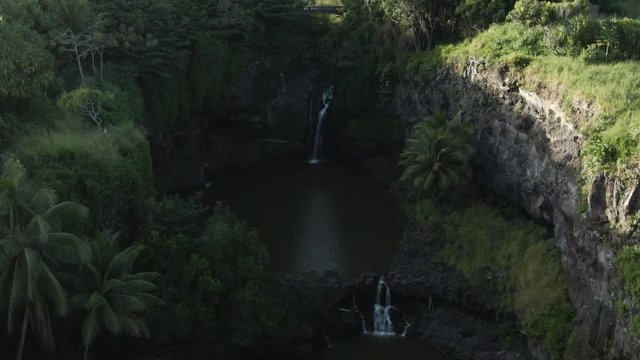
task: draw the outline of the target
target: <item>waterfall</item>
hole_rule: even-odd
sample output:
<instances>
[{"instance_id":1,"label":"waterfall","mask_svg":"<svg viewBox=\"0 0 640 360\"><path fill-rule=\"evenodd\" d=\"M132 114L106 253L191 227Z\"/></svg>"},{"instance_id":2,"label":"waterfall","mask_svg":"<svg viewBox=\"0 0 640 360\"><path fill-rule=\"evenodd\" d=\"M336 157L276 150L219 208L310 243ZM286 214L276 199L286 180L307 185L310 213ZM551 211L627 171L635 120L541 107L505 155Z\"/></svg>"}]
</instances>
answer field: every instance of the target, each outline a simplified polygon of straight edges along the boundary
<instances>
[{"instance_id":1,"label":"waterfall","mask_svg":"<svg viewBox=\"0 0 640 360\"><path fill-rule=\"evenodd\" d=\"M384 281L384 277L381 276L378 283L376 294L376 301L374 305L373 321L374 325L373 332L373 336L394 336L395 334L391 317L391 312L392 308L391 303L391 294L390 289ZM384 305L383 302L383 289L384 291Z\"/></svg>"},{"instance_id":2,"label":"waterfall","mask_svg":"<svg viewBox=\"0 0 640 360\"><path fill-rule=\"evenodd\" d=\"M331 87L326 88L322 96L323 108L319 112L317 119L315 136L313 149L312 156L309 162L313 165L322 161L319 157L321 155L323 139L322 136L323 125L333 97L333 86L329 86Z\"/></svg>"},{"instance_id":3,"label":"waterfall","mask_svg":"<svg viewBox=\"0 0 640 360\"><path fill-rule=\"evenodd\" d=\"M395 309L391 304L391 291L387 284L384 281L384 276L381 276L378 282L374 301L373 318L373 331L368 331L366 324L365 318L358 308L355 297L355 285L353 291L352 309L339 308L339 311L354 313L358 315L361 321L362 331L364 335L368 335L384 337L397 335L394 329L391 313ZM405 337L410 326L412 325L404 318L405 326L400 336Z\"/></svg>"},{"instance_id":4,"label":"waterfall","mask_svg":"<svg viewBox=\"0 0 640 360\"><path fill-rule=\"evenodd\" d=\"M399 336L403 337L407 337L406 336L408 330L411 326L411 324L407 321L405 319L405 326L403 331L401 335Z\"/></svg>"}]
</instances>

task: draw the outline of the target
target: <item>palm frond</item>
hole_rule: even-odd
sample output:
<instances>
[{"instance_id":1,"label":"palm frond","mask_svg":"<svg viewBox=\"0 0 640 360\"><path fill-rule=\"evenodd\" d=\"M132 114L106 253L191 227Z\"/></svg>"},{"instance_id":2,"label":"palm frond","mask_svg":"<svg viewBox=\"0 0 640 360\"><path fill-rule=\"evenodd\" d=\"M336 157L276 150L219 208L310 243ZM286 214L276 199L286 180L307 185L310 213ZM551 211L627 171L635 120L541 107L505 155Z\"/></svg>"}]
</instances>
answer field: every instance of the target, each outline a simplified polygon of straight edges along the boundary
<instances>
[{"instance_id":1,"label":"palm frond","mask_svg":"<svg viewBox=\"0 0 640 360\"><path fill-rule=\"evenodd\" d=\"M48 246L55 246L66 251L66 257L58 259L61 262L70 264L75 263L79 260L82 264L88 262L91 256L91 249L87 241L80 238L74 234L62 232L48 233L49 239Z\"/></svg>"},{"instance_id":2,"label":"palm frond","mask_svg":"<svg viewBox=\"0 0 640 360\"><path fill-rule=\"evenodd\" d=\"M65 201L59 203L52 206L43 213L42 216L46 220L56 224L59 224L65 220L85 220L88 216L88 209L87 207L74 202L69 201Z\"/></svg>"},{"instance_id":3,"label":"palm frond","mask_svg":"<svg viewBox=\"0 0 640 360\"><path fill-rule=\"evenodd\" d=\"M148 335L148 328L139 315L149 310L150 306L159 303L160 299L150 293L157 288L153 281L159 274L150 272L130 273L136 259L145 248L139 245L133 245L122 251L118 247L118 235L111 235L106 232L101 232L91 244L91 255L88 262L82 268L86 275L83 277L94 281L86 281L87 286L81 294L73 297L70 301L74 306L86 309L88 313L83 324L83 338L85 344L90 345L98 335L102 326L113 334L118 335L124 333L134 336L143 336Z\"/></svg>"},{"instance_id":4,"label":"palm frond","mask_svg":"<svg viewBox=\"0 0 640 360\"><path fill-rule=\"evenodd\" d=\"M83 341L85 345L91 345L100 333L102 325L98 315L98 309L90 309L87 316L83 322L82 331Z\"/></svg>"},{"instance_id":5,"label":"palm frond","mask_svg":"<svg viewBox=\"0 0 640 360\"><path fill-rule=\"evenodd\" d=\"M460 114L456 115L454 119L450 121L441 113L436 113L422 122L415 125L411 137L407 142L407 146L401 155L400 165L404 167L400 180L410 184L415 189L421 192L430 190L434 188L442 190L448 189L461 181L466 173L467 162L472 150L470 142L470 128L464 125Z\"/></svg>"},{"instance_id":6,"label":"palm frond","mask_svg":"<svg viewBox=\"0 0 640 360\"><path fill-rule=\"evenodd\" d=\"M29 207L35 214L41 214L45 212L57 203L58 199L56 192L52 189L47 187L42 187L36 191L32 198L30 202Z\"/></svg>"}]
</instances>

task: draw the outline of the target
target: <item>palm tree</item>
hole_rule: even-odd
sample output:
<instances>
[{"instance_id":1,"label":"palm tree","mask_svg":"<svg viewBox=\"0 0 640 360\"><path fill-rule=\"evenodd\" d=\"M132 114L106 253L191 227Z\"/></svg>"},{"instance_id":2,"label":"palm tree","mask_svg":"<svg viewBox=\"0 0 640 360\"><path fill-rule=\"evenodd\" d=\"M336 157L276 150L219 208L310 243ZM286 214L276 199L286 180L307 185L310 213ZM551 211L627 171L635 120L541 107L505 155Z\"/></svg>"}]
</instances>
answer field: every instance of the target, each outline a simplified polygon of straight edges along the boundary
<instances>
[{"instance_id":1,"label":"palm tree","mask_svg":"<svg viewBox=\"0 0 640 360\"><path fill-rule=\"evenodd\" d=\"M67 311L67 299L66 292L58 277L62 265L76 262L88 254L88 250L77 236L61 231L61 224L71 219L86 218L87 208L72 202L59 202L55 192L47 188L37 188L27 181L26 173L20 162L10 158L4 165L2 176L0 180L0 295L7 308L8 319L7 323L8 333L12 332L16 315L23 310L22 326L16 359L22 359L23 352L28 326L32 323L50 345L52 340L50 306L59 315L65 315Z\"/></svg>"},{"instance_id":2,"label":"palm tree","mask_svg":"<svg viewBox=\"0 0 640 360\"><path fill-rule=\"evenodd\" d=\"M70 303L75 306L84 309L87 313L82 326L82 332L84 348L84 359L87 359L90 347L101 332L103 327L115 335L126 334L137 337L148 336L149 330L142 316L152 304L161 300L150 293L156 288L153 280L159 274L147 272L131 274L133 263L143 250L143 245L133 245L121 252L118 245L118 236L102 232L91 244L91 253L90 260L84 264L81 274L80 293L71 298Z\"/></svg>"},{"instance_id":3,"label":"palm tree","mask_svg":"<svg viewBox=\"0 0 640 360\"><path fill-rule=\"evenodd\" d=\"M463 180L468 172L468 159L472 151L470 135L470 128L462 124L459 114L450 121L443 114L438 113L415 126L411 137L405 150L401 155L401 164L404 168L401 181L409 182L418 192L437 191L446 191Z\"/></svg>"}]
</instances>

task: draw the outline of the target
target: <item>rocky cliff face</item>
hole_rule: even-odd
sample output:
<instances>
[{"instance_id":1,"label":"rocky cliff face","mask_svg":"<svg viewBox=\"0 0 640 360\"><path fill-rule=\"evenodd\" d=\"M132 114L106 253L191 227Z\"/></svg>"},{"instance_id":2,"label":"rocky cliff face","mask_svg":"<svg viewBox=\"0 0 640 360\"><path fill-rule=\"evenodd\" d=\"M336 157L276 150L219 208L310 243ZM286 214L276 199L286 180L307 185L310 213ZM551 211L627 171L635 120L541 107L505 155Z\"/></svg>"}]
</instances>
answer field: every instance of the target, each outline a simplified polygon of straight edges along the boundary
<instances>
[{"instance_id":1,"label":"rocky cliff face","mask_svg":"<svg viewBox=\"0 0 640 360\"><path fill-rule=\"evenodd\" d=\"M322 87L322 82L316 80L321 73L313 63L302 67L293 66L279 75L265 64L255 63L249 65L240 78L224 90L218 106L212 114L193 119L181 133L169 134L163 139L154 139L154 166L161 191L169 191L204 186L208 175L223 168L253 166L288 158L303 158L309 150L309 140L311 124L310 113L317 112L318 95Z\"/></svg>"},{"instance_id":2,"label":"rocky cliff face","mask_svg":"<svg viewBox=\"0 0 640 360\"><path fill-rule=\"evenodd\" d=\"M581 209L581 150L586 140L573 126L596 115L592 105L576 98L570 113L564 113L556 100L561 89L545 88L537 93L520 86L507 69L490 69L480 60L472 60L466 67L450 67L430 81L413 80L398 84L394 95L393 110L408 131L412 125L435 111L444 111L452 114L462 110L463 119L474 123L476 129L475 152L473 157L474 175L479 183L524 209L532 217L553 226L555 242L562 253L563 264L570 280L570 293L578 314L578 320L588 341L585 346L592 347L602 358L640 360L640 346L628 334L628 319L616 311L615 302L621 295L615 263L617 244L633 241L629 218L640 209L640 190L637 180L622 180L601 175L591 186L587 209Z\"/></svg>"}]
</instances>

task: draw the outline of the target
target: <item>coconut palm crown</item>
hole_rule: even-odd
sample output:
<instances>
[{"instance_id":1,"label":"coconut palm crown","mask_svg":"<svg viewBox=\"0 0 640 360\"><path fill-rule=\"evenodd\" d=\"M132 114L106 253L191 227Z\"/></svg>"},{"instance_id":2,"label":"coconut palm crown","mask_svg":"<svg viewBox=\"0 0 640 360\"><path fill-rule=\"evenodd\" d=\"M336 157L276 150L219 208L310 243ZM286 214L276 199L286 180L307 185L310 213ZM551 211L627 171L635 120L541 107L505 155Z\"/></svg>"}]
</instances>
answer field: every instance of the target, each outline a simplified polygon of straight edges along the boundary
<instances>
[{"instance_id":1,"label":"coconut palm crown","mask_svg":"<svg viewBox=\"0 0 640 360\"><path fill-rule=\"evenodd\" d=\"M460 114L456 115L452 120L448 120L443 114L437 113L414 126L411 138L408 141L407 146L401 156L401 164L404 168L401 180L408 183L416 190L421 193L433 191L437 193L446 192L466 178L468 171L468 160L472 151L471 140L471 129L460 121Z\"/></svg>"},{"instance_id":2,"label":"coconut palm crown","mask_svg":"<svg viewBox=\"0 0 640 360\"><path fill-rule=\"evenodd\" d=\"M124 334L136 337L149 336L149 330L143 317L152 304L160 302L159 298L150 293L157 288L153 281L160 274L148 272L132 273L133 265L136 259L145 248L140 245L133 245L121 251L118 244L118 235L111 235L106 232L102 232L90 243L91 249L91 255L89 261L84 264L79 285L81 291L69 300L73 306L83 309L86 313L82 328L82 335L85 348L84 356L87 360L89 349L104 328L114 335Z\"/></svg>"},{"instance_id":3,"label":"coconut palm crown","mask_svg":"<svg viewBox=\"0 0 640 360\"><path fill-rule=\"evenodd\" d=\"M75 235L63 231L63 227L71 222L76 224L87 216L87 208L72 202L59 202L54 190L44 187L39 187L28 181L25 169L18 160L10 158L5 162L0 180L0 301L7 310L7 332L12 333L18 314L22 313L22 325L17 355L18 360L22 358L27 329L31 324L39 331L46 343L53 343L51 324L52 310L59 316L67 314L67 294L59 278L65 265L79 262L88 256L88 249L83 241Z\"/></svg>"}]
</instances>

